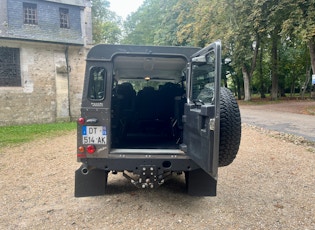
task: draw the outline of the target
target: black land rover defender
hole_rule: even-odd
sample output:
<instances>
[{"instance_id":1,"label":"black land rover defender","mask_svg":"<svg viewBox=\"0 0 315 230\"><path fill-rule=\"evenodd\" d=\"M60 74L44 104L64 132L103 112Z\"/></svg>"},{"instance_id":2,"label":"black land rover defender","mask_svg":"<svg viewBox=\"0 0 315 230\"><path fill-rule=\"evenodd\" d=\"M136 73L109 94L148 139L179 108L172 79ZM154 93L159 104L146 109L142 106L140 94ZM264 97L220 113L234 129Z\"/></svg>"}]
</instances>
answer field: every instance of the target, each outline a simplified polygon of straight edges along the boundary
<instances>
[{"instance_id":1,"label":"black land rover defender","mask_svg":"<svg viewBox=\"0 0 315 230\"><path fill-rule=\"evenodd\" d=\"M107 177L109 172L121 172L133 184L140 188L154 188L163 184L167 176L173 173L185 173L187 190L188 194L200 196L216 196L218 167L229 165L235 158L239 148L241 133L241 121L239 109L233 95L228 89L221 87L221 43L218 41L203 49L188 47L133 46L129 45L98 45L92 48L87 56L81 112L81 116L78 120L77 139L77 160L83 164L75 173L75 197L92 196L106 194Z\"/></svg>"}]
</instances>

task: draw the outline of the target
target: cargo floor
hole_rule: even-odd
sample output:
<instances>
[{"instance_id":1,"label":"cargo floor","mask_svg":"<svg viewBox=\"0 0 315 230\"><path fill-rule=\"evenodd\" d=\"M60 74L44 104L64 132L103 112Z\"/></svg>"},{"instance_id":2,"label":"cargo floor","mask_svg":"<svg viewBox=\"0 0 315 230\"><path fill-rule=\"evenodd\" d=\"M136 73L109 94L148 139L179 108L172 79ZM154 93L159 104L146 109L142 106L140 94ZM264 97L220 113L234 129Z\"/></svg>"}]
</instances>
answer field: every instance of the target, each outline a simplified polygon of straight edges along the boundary
<instances>
[{"instance_id":1,"label":"cargo floor","mask_svg":"<svg viewBox=\"0 0 315 230\"><path fill-rule=\"evenodd\" d=\"M121 148L140 149L178 149L179 147L179 143L176 143L176 141L173 137L157 135L150 134L136 133L131 133L126 136L123 141L117 145L117 148Z\"/></svg>"}]
</instances>

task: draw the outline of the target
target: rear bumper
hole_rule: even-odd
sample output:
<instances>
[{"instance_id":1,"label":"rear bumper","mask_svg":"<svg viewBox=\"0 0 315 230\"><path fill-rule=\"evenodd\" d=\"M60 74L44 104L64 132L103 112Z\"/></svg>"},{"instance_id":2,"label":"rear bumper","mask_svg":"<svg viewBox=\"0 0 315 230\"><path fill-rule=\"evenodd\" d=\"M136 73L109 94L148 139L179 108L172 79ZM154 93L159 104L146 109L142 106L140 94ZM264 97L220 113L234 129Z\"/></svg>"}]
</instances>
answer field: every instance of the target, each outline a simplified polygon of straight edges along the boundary
<instances>
[{"instance_id":1,"label":"rear bumper","mask_svg":"<svg viewBox=\"0 0 315 230\"><path fill-rule=\"evenodd\" d=\"M200 168L198 165L193 162L190 158L186 156L172 155L168 156L162 155L153 155L155 156L147 155L124 155L122 154L118 155L114 154L109 157L105 158L87 158L81 159L81 162L87 167L99 169L107 171L127 171L132 172L136 174L140 173L140 166L155 166L158 174L168 171L180 172L183 171L191 171Z\"/></svg>"}]
</instances>

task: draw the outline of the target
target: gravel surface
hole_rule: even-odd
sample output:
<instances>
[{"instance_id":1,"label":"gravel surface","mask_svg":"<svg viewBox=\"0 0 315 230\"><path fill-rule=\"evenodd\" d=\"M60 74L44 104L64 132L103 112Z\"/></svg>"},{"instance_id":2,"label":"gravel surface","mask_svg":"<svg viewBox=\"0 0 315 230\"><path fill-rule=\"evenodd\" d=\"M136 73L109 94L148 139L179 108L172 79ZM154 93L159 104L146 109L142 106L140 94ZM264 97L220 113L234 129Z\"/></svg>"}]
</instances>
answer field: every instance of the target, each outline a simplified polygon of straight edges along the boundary
<instances>
[{"instance_id":1,"label":"gravel surface","mask_svg":"<svg viewBox=\"0 0 315 230\"><path fill-rule=\"evenodd\" d=\"M143 190L135 188L121 174L109 176L109 194L104 196L83 198L74 198L74 172L80 165L76 160L75 152L76 146L75 131L53 138L45 138L12 148L0 149L0 229L199 229L315 229L315 157L314 148L301 142L293 143L285 137L280 137L275 138L273 134L263 130L244 125L240 150L236 159L230 166L219 169L218 192L217 197L191 197L184 193L184 181L183 176L176 176L161 187L155 190Z\"/></svg>"}]
</instances>

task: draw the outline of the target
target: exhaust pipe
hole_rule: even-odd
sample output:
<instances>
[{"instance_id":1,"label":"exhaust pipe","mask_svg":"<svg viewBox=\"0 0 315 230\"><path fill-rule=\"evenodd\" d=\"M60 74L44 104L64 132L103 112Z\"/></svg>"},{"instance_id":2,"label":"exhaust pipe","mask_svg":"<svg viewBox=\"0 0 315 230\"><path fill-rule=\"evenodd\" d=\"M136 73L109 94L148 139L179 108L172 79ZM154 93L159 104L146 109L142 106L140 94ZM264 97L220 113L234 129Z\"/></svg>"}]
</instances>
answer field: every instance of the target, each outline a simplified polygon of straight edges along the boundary
<instances>
[{"instance_id":1,"label":"exhaust pipe","mask_svg":"<svg viewBox=\"0 0 315 230\"><path fill-rule=\"evenodd\" d=\"M83 167L82 165L81 172L84 176L85 175L90 174L88 173L96 167L92 167L86 166L84 165Z\"/></svg>"},{"instance_id":2,"label":"exhaust pipe","mask_svg":"<svg viewBox=\"0 0 315 230\"><path fill-rule=\"evenodd\" d=\"M89 169L86 167L82 167L81 170L81 172L83 175L87 175L89 173Z\"/></svg>"}]
</instances>

